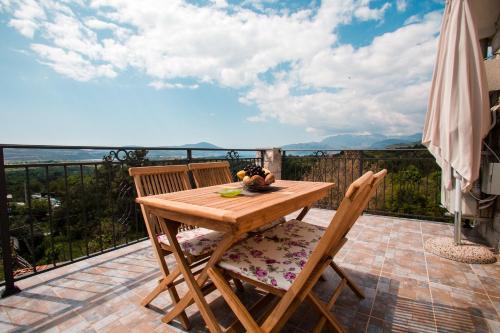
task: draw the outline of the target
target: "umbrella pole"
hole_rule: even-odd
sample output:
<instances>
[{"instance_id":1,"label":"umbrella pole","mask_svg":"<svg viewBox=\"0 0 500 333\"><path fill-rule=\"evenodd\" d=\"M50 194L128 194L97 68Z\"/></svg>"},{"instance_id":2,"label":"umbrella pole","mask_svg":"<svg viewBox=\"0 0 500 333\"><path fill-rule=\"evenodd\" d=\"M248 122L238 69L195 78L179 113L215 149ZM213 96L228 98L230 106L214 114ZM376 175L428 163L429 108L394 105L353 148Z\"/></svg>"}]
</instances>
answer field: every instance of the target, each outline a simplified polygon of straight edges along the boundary
<instances>
[{"instance_id":1,"label":"umbrella pole","mask_svg":"<svg viewBox=\"0 0 500 333\"><path fill-rule=\"evenodd\" d=\"M455 202L454 209L455 207L454 218L454 239L455 245L461 245L461 224L462 214L461 210L462 202L461 181L461 177L455 170L454 174L455 180Z\"/></svg>"}]
</instances>

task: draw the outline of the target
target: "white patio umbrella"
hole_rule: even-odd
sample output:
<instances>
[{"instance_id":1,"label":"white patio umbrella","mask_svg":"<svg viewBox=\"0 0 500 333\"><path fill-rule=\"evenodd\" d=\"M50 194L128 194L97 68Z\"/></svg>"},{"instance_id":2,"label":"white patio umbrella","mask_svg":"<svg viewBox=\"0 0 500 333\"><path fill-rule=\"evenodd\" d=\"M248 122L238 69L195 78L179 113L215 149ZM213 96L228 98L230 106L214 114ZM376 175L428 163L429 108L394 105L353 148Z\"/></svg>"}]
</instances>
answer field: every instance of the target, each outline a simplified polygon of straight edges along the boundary
<instances>
[{"instance_id":1,"label":"white patio umbrella","mask_svg":"<svg viewBox=\"0 0 500 333\"><path fill-rule=\"evenodd\" d=\"M460 245L461 211L462 191L466 192L478 178L481 156L482 139L488 134L490 126L490 116L486 75L476 27L471 12L469 0L447 0L443 18L428 107L423 134L422 142L434 156L442 171L442 178L445 188L449 190L455 188L455 244Z\"/></svg>"}]
</instances>

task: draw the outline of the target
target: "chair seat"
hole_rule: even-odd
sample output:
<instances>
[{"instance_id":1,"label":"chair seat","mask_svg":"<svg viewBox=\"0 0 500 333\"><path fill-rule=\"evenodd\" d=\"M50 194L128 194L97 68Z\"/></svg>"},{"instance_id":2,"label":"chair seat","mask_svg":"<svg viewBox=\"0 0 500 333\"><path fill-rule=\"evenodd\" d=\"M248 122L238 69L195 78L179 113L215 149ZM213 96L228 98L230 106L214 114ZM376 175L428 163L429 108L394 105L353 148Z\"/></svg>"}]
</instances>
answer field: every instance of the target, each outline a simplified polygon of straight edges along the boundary
<instances>
[{"instance_id":1,"label":"chair seat","mask_svg":"<svg viewBox=\"0 0 500 333\"><path fill-rule=\"evenodd\" d=\"M182 231L177 234L176 237L183 251L188 254L194 256L199 256L209 254L214 251L224 236L223 233L204 228L196 228L190 230ZM166 235L158 235L158 241L166 245L170 246L168 239Z\"/></svg>"},{"instance_id":2,"label":"chair seat","mask_svg":"<svg viewBox=\"0 0 500 333\"><path fill-rule=\"evenodd\" d=\"M225 253L218 265L222 268L248 278L282 290L287 290L301 271L324 232L325 228L296 220L291 220L239 242Z\"/></svg>"}]
</instances>

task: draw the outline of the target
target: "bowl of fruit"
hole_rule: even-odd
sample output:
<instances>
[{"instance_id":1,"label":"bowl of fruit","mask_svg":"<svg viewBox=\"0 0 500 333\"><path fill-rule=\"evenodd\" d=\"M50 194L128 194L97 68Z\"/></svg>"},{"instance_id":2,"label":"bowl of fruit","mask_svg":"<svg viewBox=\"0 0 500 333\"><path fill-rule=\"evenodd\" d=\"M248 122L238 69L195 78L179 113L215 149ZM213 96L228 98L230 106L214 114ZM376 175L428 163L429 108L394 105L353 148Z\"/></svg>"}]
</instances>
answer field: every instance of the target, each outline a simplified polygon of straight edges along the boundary
<instances>
[{"instance_id":1,"label":"bowl of fruit","mask_svg":"<svg viewBox=\"0 0 500 333\"><path fill-rule=\"evenodd\" d=\"M237 174L238 178L242 181L245 189L252 192L262 192L270 190L270 185L275 182L275 176L267 169L255 164L251 164L246 166L243 170L240 170Z\"/></svg>"}]
</instances>

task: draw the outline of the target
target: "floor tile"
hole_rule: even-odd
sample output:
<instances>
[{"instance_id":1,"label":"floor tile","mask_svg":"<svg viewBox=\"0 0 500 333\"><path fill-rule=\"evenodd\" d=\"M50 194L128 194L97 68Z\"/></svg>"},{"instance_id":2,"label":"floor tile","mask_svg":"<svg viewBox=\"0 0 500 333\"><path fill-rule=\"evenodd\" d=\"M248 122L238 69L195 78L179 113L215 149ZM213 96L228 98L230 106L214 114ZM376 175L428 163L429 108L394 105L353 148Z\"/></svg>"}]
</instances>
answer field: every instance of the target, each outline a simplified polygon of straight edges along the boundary
<instances>
[{"instance_id":1,"label":"floor tile","mask_svg":"<svg viewBox=\"0 0 500 333\"><path fill-rule=\"evenodd\" d=\"M447 308L439 307L435 309L435 313L437 324L437 331L441 333L452 333L475 332L487 333L488 332L494 333L500 331L500 322L474 316L466 311L457 311Z\"/></svg>"},{"instance_id":2,"label":"floor tile","mask_svg":"<svg viewBox=\"0 0 500 333\"><path fill-rule=\"evenodd\" d=\"M375 228L365 227L361 233L357 236L356 240L371 243L377 243L375 242L386 244L389 240L390 232L390 228L385 228L381 229Z\"/></svg>"},{"instance_id":3,"label":"floor tile","mask_svg":"<svg viewBox=\"0 0 500 333\"><path fill-rule=\"evenodd\" d=\"M487 295L461 289L431 283L430 287L433 299L435 312L441 311L445 313L451 311L460 313L465 316L471 316L480 317L496 321L500 319L495 308Z\"/></svg>"},{"instance_id":4,"label":"floor tile","mask_svg":"<svg viewBox=\"0 0 500 333\"><path fill-rule=\"evenodd\" d=\"M369 254L374 254L378 256L384 256L386 253L387 248L387 244L383 243L376 242L372 243L364 241L359 240L349 241L349 248L358 252L361 252Z\"/></svg>"},{"instance_id":5,"label":"floor tile","mask_svg":"<svg viewBox=\"0 0 500 333\"><path fill-rule=\"evenodd\" d=\"M443 285L465 289L481 293L486 293L477 275L473 271L469 264L461 263L439 257L430 253L426 253L427 266L430 282L438 283Z\"/></svg>"},{"instance_id":6,"label":"floor tile","mask_svg":"<svg viewBox=\"0 0 500 333\"><path fill-rule=\"evenodd\" d=\"M352 240L356 240L363 231L364 230L364 226L363 225L355 224L348 233L347 236L348 239Z\"/></svg>"},{"instance_id":7,"label":"floor tile","mask_svg":"<svg viewBox=\"0 0 500 333\"><path fill-rule=\"evenodd\" d=\"M378 333L401 332L411 332L426 333L435 332L435 327L434 329L426 327L419 327L417 322L413 324L406 319L398 319L391 321L385 321L374 317L370 317L366 333L367 332L372 333Z\"/></svg>"},{"instance_id":8,"label":"floor tile","mask_svg":"<svg viewBox=\"0 0 500 333\"><path fill-rule=\"evenodd\" d=\"M404 326L410 330L435 331L435 324L431 297L428 284L424 282L413 279L405 278L399 278L397 279L381 276L379 280L376 297L371 315L388 323L394 323L398 326Z\"/></svg>"},{"instance_id":9,"label":"floor tile","mask_svg":"<svg viewBox=\"0 0 500 333\"><path fill-rule=\"evenodd\" d=\"M383 272L390 275L396 276L407 277L427 282L428 280L425 256L423 252L411 250L399 249L390 247L387 250L383 267Z\"/></svg>"},{"instance_id":10,"label":"floor tile","mask_svg":"<svg viewBox=\"0 0 500 333\"><path fill-rule=\"evenodd\" d=\"M411 232L420 234L421 232L420 222L419 221L411 220L397 220L393 223L391 232Z\"/></svg>"},{"instance_id":11,"label":"floor tile","mask_svg":"<svg viewBox=\"0 0 500 333\"><path fill-rule=\"evenodd\" d=\"M390 234L389 247L400 249L404 249L418 251L423 251L423 245L421 233L417 233L405 231L401 231L393 230Z\"/></svg>"},{"instance_id":12,"label":"floor tile","mask_svg":"<svg viewBox=\"0 0 500 333\"><path fill-rule=\"evenodd\" d=\"M453 234L453 226L452 224L444 223L436 223L429 222L425 223L421 223L422 234L426 235L437 236L450 236L450 238Z\"/></svg>"},{"instance_id":13,"label":"floor tile","mask_svg":"<svg viewBox=\"0 0 500 333\"><path fill-rule=\"evenodd\" d=\"M492 264L488 264L486 265L482 264L470 265L472 269L476 274L483 285L484 288L489 295L493 297L500 298L500 285L499 281L500 279L500 261L497 260L497 262Z\"/></svg>"},{"instance_id":14,"label":"floor tile","mask_svg":"<svg viewBox=\"0 0 500 333\"><path fill-rule=\"evenodd\" d=\"M361 250L355 248L351 248L343 258L342 257L341 263L345 266L359 270L364 271L379 271L382 267L384 260L384 255L382 254L372 253Z\"/></svg>"},{"instance_id":15,"label":"floor tile","mask_svg":"<svg viewBox=\"0 0 500 333\"><path fill-rule=\"evenodd\" d=\"M368 321L368 316L358 312L352 312L349 308L345 308L337 305L334 309L333 313L340 322L344 329L348 332L356 333L360 333L365 332Z\"/></svg>"}]
</instances>

